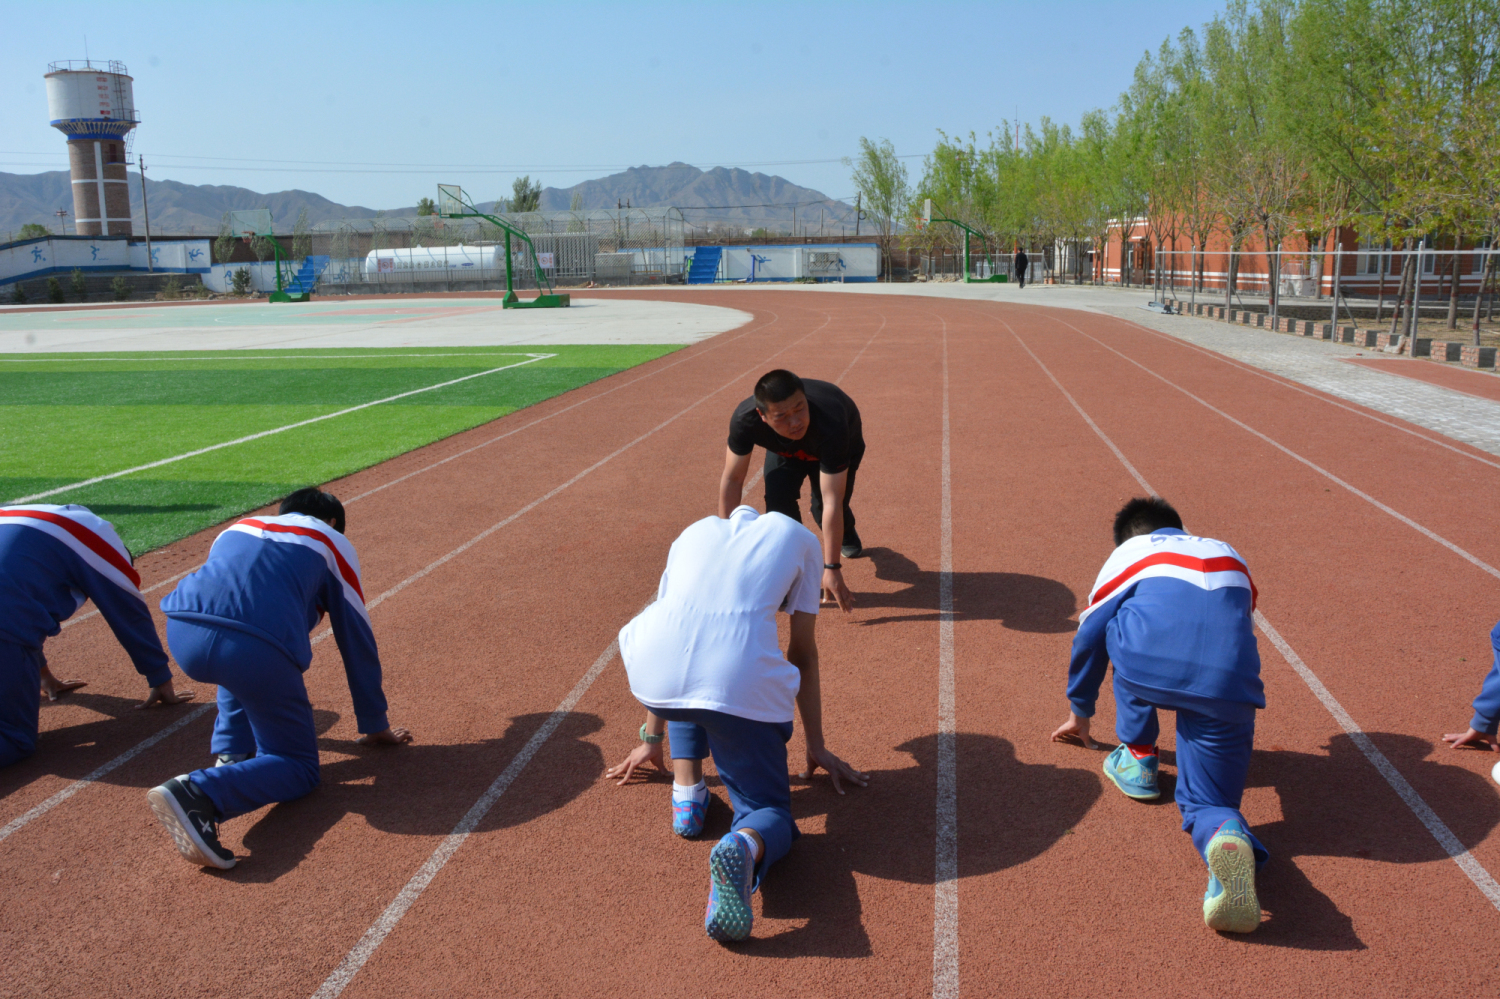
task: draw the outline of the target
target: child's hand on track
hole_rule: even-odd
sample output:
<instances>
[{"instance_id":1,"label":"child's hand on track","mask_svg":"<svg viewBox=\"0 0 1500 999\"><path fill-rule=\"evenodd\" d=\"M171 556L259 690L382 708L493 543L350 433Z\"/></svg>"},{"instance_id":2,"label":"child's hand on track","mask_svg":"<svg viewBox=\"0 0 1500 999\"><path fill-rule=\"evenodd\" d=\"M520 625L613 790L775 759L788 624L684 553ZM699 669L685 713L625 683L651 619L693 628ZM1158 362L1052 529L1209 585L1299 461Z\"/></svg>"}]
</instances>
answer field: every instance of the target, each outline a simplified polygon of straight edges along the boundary
<instances>
[{"instance_id":1,"label":"child's hand on track","mask_svg":"<svg viewBox=\"0 0 1500 999\"><path fill-rule=\"evenodd\" d=\"M175 690L171 681L154 688L146 700L136 706L139 709L149 708L158 704L171 705L182 703L191 700L196 696L196 692L191 690Z\"/></svg>"},{"instance_id":2,"label":"child's hand on track","mask_svg":"<svg viewBox=\"0 0 1500 999\"><path fill-rule=\"evenodd\" d=\"M40 674L41 689L47 696L50 701L57 701L61 696L88 685L86 681L76 680L70 680L66 681L58 680L48 667L42 666Z\"/></svg>"},{"instance_id":3,"label":"child's hand on track","mask_svg":"<svg viewBox=\"0 0 1500 999\"><path fill-rule=\"evenodd\" d=\"M805 771L798 775L799 779L809 780L818 769L825 769L829 773L834 789L841 795L845 793L841 783L841 777L861 787L868 786L869 775L853 768L824 747L814 748L807 749L807 766Z\"/></svg>"},{"instance_id":4,"label":"child's hand on track","mask_svg":"<svg viewBox=\"0 0 1500 999\"><path fill-rule=\"evenodd\" d=\"M1450 744L1450 749L1456 749L1467 745L1471 745L1479 749L1500 752L1500 740L1497 736L1478 732L1471 727L1465 733L1454 733L1442 735L1443 741Z\"/></svg>"},{"instance_id":5,"label":"child's hand on track","mask_svg":"<svg viewBox=\"0 0 1500 999\"><path fill-rule=\"evenodd\" d=\"M1069 719L1055 730L1051 736L1051 741L1058 742L1075 742L1089 749L1096 749L1101 748L1090 738L1090 719L1079 716L1071 713Z\"/></svg>"},{"instance_id":6,"label":"child's hand on track","mask_svg":"<svg viewBox=\"0 0 1500 999\"><path fill-rule=\"evenodd\" d=\"M662 742L651 744L642 742L630 753L623 762L607 770L605 775L607 779L619 778L617 784L622 785L629 780L637 767L643 767L645 763L650 762L661 772L670 774L673 770L665 761Z\"/></svg>"},{"instance_id":7,"label":"child's hand on track","mask_svg":"<svg viewBox=\"0 0 1500 999\"><path fill-rule=\"evenodd\" d=\"M360 745L397 745L411 742L413 737L410 731L404 728L388 728L379 732L371 733L360 736L357 741Z\"/></svg>"}]
</instances>

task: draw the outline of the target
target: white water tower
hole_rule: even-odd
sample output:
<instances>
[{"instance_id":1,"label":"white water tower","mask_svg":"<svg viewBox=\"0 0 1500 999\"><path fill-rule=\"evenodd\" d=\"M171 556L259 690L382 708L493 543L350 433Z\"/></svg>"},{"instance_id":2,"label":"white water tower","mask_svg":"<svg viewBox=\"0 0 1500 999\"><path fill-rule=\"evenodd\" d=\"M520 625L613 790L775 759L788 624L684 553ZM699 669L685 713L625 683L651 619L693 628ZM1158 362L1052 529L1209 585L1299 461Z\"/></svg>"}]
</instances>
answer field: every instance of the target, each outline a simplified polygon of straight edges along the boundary
<instances>
[{"instance_id":1,"label":"white water tower","mask_svg":"<svg viewBox=\"0 0 1500 999\"><path fill-rule=\"evenodd\" d=\"M88 60L70 60L51 63L45 78L51 125L66 134L68 141L76 233L80 235L132 235L127 172L129 134L140 121L134 105L132 80L122 62L110 61L97 68Z\"/></svg>"}]
</instances>

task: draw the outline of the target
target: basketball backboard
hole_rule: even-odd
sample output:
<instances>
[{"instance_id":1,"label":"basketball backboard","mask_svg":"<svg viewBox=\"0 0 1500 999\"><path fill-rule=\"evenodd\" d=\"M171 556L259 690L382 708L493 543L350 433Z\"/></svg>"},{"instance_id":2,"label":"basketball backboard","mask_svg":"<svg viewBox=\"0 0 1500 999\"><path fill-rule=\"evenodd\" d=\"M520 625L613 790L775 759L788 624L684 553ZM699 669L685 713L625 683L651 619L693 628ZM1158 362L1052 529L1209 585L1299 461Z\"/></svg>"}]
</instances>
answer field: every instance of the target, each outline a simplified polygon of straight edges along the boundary
<instances>
[{"instance_id":1,"label":"basketball backboard","mask_svg":"<svg viewBox=\"0 0 1500 999\"><path fill-rule=\"evenodd\" d=\"M436 212L440 217L451 217L472 214L473 210L464 194L462 187L458 185L439 184Z\"/></svg>"},{"instance_id":2,"label":"basketball backboard","mask_svg":"<svg viewBox=\"0 0 1500 999\"><path fill-rule=\"evenodd\" d=\"M931 224L933 212L932 200L929 198L924 200L924 204L921 218L924 229Z\"/></svg>"},{"instance_id":3,"label":"basketball backboard","mask_svg":"<svg viewBox=\"0 0 1500 999\"><path fill-rule=\"evenodd\" d=\"M271 211L266 208L258 209L230 211L230 227L233 234L241 237L273 235Z\"/></svg>"}]
</instances>

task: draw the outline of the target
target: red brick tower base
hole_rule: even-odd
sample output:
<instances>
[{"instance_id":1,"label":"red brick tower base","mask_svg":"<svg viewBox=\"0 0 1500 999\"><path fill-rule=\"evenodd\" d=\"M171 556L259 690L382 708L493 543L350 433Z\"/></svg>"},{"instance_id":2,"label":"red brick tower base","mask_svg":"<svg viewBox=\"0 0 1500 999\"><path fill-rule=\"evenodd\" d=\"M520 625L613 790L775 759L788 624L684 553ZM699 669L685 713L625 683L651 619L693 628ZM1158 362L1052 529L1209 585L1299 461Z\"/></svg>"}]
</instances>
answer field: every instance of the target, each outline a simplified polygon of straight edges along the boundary
<instances>
[{"instance_id":1,"label":"red brick tower base","mask_svg":"<svg viewBox=\"0 0 1500 999\"><path fill-rule=\"evenodd\" d=\"M132 235L125 143L122 138L69 140L68 145L74 205L75 231L78 235Z\"/></svg>"}]
</instances>

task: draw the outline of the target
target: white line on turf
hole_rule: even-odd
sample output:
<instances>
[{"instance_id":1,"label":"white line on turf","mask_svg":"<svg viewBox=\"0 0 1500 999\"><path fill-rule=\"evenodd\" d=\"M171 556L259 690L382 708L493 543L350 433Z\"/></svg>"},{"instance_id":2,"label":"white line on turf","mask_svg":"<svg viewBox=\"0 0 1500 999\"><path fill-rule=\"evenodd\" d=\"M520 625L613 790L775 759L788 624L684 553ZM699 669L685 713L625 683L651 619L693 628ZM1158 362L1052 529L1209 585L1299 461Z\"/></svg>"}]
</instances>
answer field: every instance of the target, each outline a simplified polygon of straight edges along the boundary
<instances>
[{"instance_id":1,"label":"white line on turf","mask_svg":"<svg viewBox=\"0 0 1500 999\"><path fill-rule=\"evenodd\" d=\"M165 728L71 784L0 828L0 842L37 818L56 807L89 785L100 780L109 773L204 715L217 705L210 703L197 706Z\"/></svg>"},{"instance_id":2,"label":"white line on turf","mask_svg":"<svg viewBox=\"0 0 1500 999\"><path fill-rule=\"evenodd\" d=\"M354 355L350 354L318 355L297 354L290 350L275 354L251 355L220 355L153 357L114 356L94 357L78 357L65 353L54 357L0 357L0 363L87 362L150 363L173 361L302 360L313 359L381 359L419 357L462 357L475 356L492 357L515 356L533 356L527 352L512 351L391 354L376 354Z\"/></svg>"},{"instance_id":3,"label":"white line on turf","mask_svg":"<svg viewBox=\"0 0 1500 999\"><path fill-rule=\"evenodd\" d=\"M1496 908L1500 910L1500 885L1463 845L1435 812L1380 750L1335 697L1260 611L1256 611L1253 620L1273 645L1369 761L1463 872ZM1136 480L1148 493L1156 495L1155 491L1132 465L1126 460L1113 442L1094 422L1015 331L1005 324L1015 338L1099 437L1122 462Z\"/></svg>"},{"instance_id":4,"label":"white line on turf","mask_svg":"<svg viewBox=\"0 0 1500 999\"><path fill-rule=\"evenodd\" d=\"M954 999L959 996L958 883L958 844L956 786L956 704L954 638L950 421L947 328L944 320L942 343L942 408L938 708L934 920L933 996Z\"/></svg>"},{"instance_id":5,"label":"white line on turf","mask_svg":"<svg viewBox=\"0 0 1500 999\"><path fill-rule=\"evenodd\" d=\"M601 674L618 652L617 638L604 651L538 730L405 885L394 899L314 993L312 999L333 999L340 994L495 804Z\"/></svg>"},{"instance_id":6,"label":"white line on turf","mask_svg":"<svg viewBox=\"0 0 1500 999\"><path fill-rule=\"evenodd\" d=\"M27 503L90 485L177 462L200 455L363 410L369 408L529 364L556 356L555 354L538 353L527 355L529 359L383 398L283 426L186 452L182 454L10 500L10 505Z\"/></svg>"},{"instance_id":7,"label":"white line on turf","mask_svg":"<svg viewBox=\"0 0 1500 999\"><path fill-rule=\"evenodd\" d=\"M1500 580L1500 570L1477 557L1423 525L1399 512L1326 469L1275 440L1269 436L1213 405L1199 396L1111 346L1070 324L1064 323L1084 336L1197 402L1201 405L1350 492L1385 513L1400 521L1494 577Z\"/></svg>"}]
</instances>

